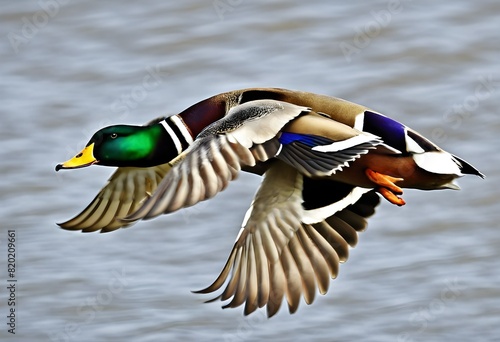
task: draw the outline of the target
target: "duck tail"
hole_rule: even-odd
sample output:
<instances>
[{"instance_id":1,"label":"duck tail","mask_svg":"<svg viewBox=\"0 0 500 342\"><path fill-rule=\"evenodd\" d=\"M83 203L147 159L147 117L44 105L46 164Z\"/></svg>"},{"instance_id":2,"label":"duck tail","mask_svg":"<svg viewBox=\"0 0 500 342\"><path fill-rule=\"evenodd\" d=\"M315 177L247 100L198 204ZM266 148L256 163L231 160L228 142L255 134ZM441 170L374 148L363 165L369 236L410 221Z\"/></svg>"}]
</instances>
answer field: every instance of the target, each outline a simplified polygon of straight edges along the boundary
<instances>
[{"instance_id":1,"label":"duck tail","mask_svg":"<svg viewBox=\"0 0 500 342\"><path fill-rule=\"evenodd\" d=\"M478 176L484 179L486 177L481 172L469 163L462 159L454 155L452 155L455 161L463 174L469 174Z\"/></svg>"}]
</instances>

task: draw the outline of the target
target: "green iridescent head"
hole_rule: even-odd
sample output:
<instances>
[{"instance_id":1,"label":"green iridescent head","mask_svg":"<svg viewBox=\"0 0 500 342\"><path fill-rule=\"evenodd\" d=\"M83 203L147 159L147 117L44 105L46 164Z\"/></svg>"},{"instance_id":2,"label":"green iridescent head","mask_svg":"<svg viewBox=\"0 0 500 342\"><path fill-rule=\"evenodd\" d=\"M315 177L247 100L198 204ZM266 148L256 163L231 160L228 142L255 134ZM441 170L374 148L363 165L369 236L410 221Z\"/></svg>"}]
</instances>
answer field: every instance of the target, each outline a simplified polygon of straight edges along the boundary
<instances>
[{"instance_id":1,"label":"green iridescent head","mask_svg":"<svg viewBox=\"0 0 500 342\"><path fill-rule=\"evenodd\" d=\"M94 164L106 166L115 166L119 167L123 166L146 167L158 165L165 163L174 158L177 154L174 149L170 148L171 141L162 126L157 125L143 126L117 125L106 127L96 132L82 151L74 157L67 161L56 166L56 170L79 168L89 166Z\"/></svg>"}]
</instances>

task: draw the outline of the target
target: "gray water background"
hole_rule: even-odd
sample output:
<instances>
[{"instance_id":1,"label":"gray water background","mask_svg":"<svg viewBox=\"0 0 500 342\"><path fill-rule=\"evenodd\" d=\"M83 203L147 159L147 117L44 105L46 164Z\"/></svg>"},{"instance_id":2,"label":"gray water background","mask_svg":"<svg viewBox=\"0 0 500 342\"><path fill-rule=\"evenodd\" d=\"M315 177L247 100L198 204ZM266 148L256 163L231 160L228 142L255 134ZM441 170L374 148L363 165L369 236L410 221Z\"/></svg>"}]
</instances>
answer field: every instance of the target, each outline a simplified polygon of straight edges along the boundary
<instances>
[{"instance_id":1,"label":"gray water background","mask_svg":"<svg viewBox=\"0 0 500 342\"><path fill-rule=\"evenodd\" d=\"M168 1L111 1L43 0L39 1L3 1L0 11L0 340L5 341L302 341L494 341L500 338L500 209L498 204L500 108L499 40L500 6L499 1L375 1L371 2L206 0ZM297 314L289 315L285 306L269 321L262 310L244 318L241 309L221 310L219 303L203 304L206 298L189 292L207 286L222 268L260 178L245 174L215 199L185 210L109 234L83 234L60 230L54 223L66 220L84 208L114 170L102 167L55 173L54 166L78 152L98 128L116 123L142 124L160 115L177 113L201 99L229 90L256 86L274 86L328 94L361 103L407 124L478 167L488 178L466 177L460 180L462 191L405 191L406 207L399 208L383 202L326 296L318 295L313 306L301 304ZM7 232L16 230L17 283L16 335L7 333ZM145 76L154 74L154 85L144 83Z\"/></svg>"}]
</instances>

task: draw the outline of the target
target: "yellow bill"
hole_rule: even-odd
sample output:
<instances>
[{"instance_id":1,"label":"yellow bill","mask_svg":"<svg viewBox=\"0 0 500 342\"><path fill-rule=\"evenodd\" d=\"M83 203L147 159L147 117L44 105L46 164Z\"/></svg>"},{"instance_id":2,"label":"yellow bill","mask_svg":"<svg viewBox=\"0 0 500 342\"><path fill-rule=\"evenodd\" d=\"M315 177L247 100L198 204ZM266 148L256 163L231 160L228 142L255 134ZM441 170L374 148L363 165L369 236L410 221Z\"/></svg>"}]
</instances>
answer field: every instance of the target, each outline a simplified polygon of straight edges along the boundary
<instances>
[{"instance_id":1,"label":"yellow bill","mask_svg":"<svg viewBox=\"0 0 500 342\"><path fill-rule=\"evenodd\" d=\"M94 142L86 147L79 153L74 157L56 166L55 170L58 171L61 169L72 169L85 167L96 163L97 161L93 154Z\"/></svg>"}]
</instances>

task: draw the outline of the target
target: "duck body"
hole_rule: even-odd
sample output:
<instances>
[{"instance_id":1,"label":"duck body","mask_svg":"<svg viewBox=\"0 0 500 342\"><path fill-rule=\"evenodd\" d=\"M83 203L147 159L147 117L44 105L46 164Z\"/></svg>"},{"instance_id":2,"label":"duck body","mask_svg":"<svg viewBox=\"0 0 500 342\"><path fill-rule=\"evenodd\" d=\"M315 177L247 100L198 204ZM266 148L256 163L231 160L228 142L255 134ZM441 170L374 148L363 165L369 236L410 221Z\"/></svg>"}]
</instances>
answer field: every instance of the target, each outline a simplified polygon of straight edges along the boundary
<instances>
[{"instance_id":1,"label":"duck body","mask_svg":"<svg viewBox=\"0 0 500 342\"><path fill-rule=\"evenodd\" d=\"M216 281L200 293L212 293L227 284L219 299L231 301L225 307L235 307L245 303L245 315L267 305L268 316L274 316L285 296L291 313L295 311L302 296L307 304L313 301L316 288L323 294L328 290L329 278L337 275L339 262L347 260L349 247L356 246L358 232L366 228L366 218L372 214L379 201L377 193L393 204L404 205L401 188L430 189L459 189L453 180L466 174L484 176L467 162L441 149L424 137L401 123L361 105L328 96L276 88L250 88L223 93L204 100L171 117L157 119L144 126L127 129L120 126L107 127L95 134L81 153L68 161L57 166L55 170L96 165L120 166L90 205L74 218L61 224L62 229L106 232L193 205L214 196L236 178L241 170L263 175L263 181L243 221L242 226L227 262ZM144 132L155 132L155 138Z\"/></svg>"},{"instance_id":2,"label":"duck body","mask_svg":"<svg viewBox=\"0 0 500 342\"><path fill-rule=\"evenodd\" d=\"M397 187L427 190L444 189L459 189L453 181L464 172L477 175L481 174L466 162L444 151L420 134L400 123L368 108L342 99L306 92L272 88L249 88L220 94L195 104L179 114L186 126L191 128L192 135L196 136L208 123L218 120L228 113L229 109L250 101L268 99L290 103L310 108L312 112L321 114L297 117L282 130L307 135L318 135L334 139L345 138L353 132L348 130L343 137L338 137L338 132L344 129L339 123L360 131L371 133L381 138L385 145L372 152L363 156L350 165L349 172L337 173L330 178L346 183L369 188L373 185L373 180L367 177L364 170L370 169L397 179ZM208 121L200 121L200 115ZM263 173L257 166L256 172ZM393 149L391 154L386 147Z\"/></svg>"}]
</instances>

